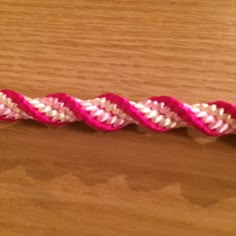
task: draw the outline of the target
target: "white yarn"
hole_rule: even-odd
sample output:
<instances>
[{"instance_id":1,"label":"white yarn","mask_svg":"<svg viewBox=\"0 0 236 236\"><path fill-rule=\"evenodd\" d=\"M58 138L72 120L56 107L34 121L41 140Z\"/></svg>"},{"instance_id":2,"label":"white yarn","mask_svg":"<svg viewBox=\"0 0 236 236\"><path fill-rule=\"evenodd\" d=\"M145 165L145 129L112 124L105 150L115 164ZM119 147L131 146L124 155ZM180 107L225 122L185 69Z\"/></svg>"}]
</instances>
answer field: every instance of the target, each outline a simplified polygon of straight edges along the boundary
<instances>
[{"instance_id":1,"label":"white yarn","mask_svg":"<svg viewBox=\"0 0 236 236\"><path fill-rule=\"evenodd\" d=\"M118 126L130 123L138 123L122 110L117 107L117 104L114 104L104 98L94 98L96 99L86 100L85 101L78 99L77 100L88 113L101 122ZM210 129L215 130L221 133L228 133L232 131L232 129L236 130L236 120L232 118L230 114L225 113L224 108L218 108L215 104L211 105L204 103L191 105L183 104L187 107L200 119L201 119L208 125ZM156 101L147 100L143 102L129 102L133 105L148 119L149 119L154 123L166 128L176 128L187 124L174 112L162 102L160 104ZM50 117L54 121L63 122L72 122L78 120L70 109L67 107L56 98L48 97L40 99L40 98L33 99L25 97L28 102L39 111ZM32 118L18 108L18 106L9 98L0 91L0 114L4 110L6 118L22 119L30 119Z\"/></svg>"}]
</instances>

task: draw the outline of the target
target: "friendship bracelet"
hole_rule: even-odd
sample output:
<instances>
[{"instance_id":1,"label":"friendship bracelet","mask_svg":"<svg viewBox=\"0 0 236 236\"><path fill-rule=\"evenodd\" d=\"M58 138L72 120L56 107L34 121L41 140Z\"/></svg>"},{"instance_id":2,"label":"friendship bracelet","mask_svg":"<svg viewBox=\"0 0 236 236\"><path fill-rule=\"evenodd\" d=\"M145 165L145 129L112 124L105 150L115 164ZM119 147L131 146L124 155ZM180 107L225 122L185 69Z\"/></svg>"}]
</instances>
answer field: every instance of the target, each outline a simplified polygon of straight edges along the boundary
<instances>
[{"instance_id":1,"label":"friendship bracelet","mask_svg":"<svg viewBox=\"0 0 236 236\"><path fill-rule=\"evenodd\" d=\"M215 136L219 136L236 133L236 105L223 101L219 101L207 103L202 103L190 105L180 102L172 97L164 96L152 97L142 102L134 102L118 95L110 93L101 95L93 99L87 100L83 100L71 97L67 94L63 93L52 94L42 98L37 98L33 99L22 95L14 91L6 90L0 90L0 121L14 121L22 119L32 119L46 124L58 126L64 124L77 121L82 121L95 129L107 131L114 131L122 129L126 125L133 123L137 124L158 132L164 132L181 127L191 126L196 128L208 135Z\"/></svg>"}]
</instances>

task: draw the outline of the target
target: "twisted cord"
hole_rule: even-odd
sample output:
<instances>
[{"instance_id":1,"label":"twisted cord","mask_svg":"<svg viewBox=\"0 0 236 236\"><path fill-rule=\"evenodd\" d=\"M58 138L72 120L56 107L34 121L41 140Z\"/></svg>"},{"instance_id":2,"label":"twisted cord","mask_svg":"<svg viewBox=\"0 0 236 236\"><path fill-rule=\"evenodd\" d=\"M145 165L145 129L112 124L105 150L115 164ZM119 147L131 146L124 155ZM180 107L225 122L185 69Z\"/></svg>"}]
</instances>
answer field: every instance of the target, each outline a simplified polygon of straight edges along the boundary
<instances>
[{"instance_id":1,"label":"twisted cord","mask_svg":"<svg viewBox=\"0 0 236 236\"><path fill-rule=\"evenodd\" d=\"M60 125L76 121L83 121L88 125L96 129L107 131L116 131L131 123L135 123L158 132L165 132L175 128L188 126L192 126L198 129L207 135L216 136L227 135L225 134L236 133L236 105L223 101L219 101L208 103L203 103L190 105L182 103L172 97L164 96L152 97L142 102L134 102L120 96L110 93L101 95L93 99L87 100L82 100L74 98L64 93L52 94L42 98L37 98L33 99L22 95L16 92L8 90L0 90L0 120L5 121L14 121L22 119L33 119L40 122L51 125Z\"/></svg>"}]
</instances>

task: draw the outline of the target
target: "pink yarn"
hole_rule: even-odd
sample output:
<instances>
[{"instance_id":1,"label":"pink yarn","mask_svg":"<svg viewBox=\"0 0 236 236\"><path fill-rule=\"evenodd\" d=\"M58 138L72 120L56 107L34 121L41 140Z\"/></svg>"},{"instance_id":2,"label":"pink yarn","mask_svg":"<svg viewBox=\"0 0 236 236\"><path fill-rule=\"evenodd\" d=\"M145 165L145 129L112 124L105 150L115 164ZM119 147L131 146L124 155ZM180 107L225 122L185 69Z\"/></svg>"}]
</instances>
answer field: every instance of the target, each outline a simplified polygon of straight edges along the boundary
<instances>
[{"instance_id":1,"label":"pink yarn","mask_svg":"<svg viewBox=\"0 0 236 236\"><path fill-rule=\"evenodd\" d=\"M96 129L107 131L114 131L122 129L127 123L117 126L105 122L101 122L97 117L91 115L90 112L86 111L81 104L81 102L67 94L63 93L57 93L55 94L51 94L44 98L55 98L73 113L74 117L78 120L82 120L88 125ZM215 136L220 136L223 134L215 130L210 128L203 120L198 118L189 107L172 97L166 96L160 96L156 97L150 97L149 100L153 102L163 103L172 111L177 114L182 121L187 123L187 124L196 128L208 135ZM126 98L110 93L109 93L98 96L98 98L104 98L113 104L117 104L117 108L118 108L128 115L135 121L141 125L157 132L165 132L170 130L172 128L167 128L155 123L150 119L149 119ZM17 104L17 107L29 117L39 122L46 124L58 126L66 122L55 121L50 117L36 108L22 95L14 91L6 90L1 90L1 93L7 96L13 103ZM236 119L236 106L224 101L212 102L207 104L212 105L216 105L218 109L223 108L225 113L231 115L232 119ZM19 115L13 113L6 104L0 104L1 107L0 112L0 120L5 121L13 121L17 119Z\"/></svg>"}]
</instances>

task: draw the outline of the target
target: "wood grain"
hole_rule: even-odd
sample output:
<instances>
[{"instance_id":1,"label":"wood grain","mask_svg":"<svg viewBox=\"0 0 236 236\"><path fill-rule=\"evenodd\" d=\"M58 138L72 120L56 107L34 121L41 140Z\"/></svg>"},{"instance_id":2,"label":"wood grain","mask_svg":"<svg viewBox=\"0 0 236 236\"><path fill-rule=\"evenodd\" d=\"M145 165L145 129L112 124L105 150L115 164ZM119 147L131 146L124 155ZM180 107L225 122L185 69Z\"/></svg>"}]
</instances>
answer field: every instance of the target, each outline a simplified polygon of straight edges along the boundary
<instances>
[{"instance_id":1,"label":"wood grain","mask_svg":"<svg viewBox=\"0 0 236 236\"><path fill-rule=\"evenodd\" d=\"M73 124L59 128L46 127L33 121L26 121L13 124L0 124L0 235L8 236L71 235L99 235L103 236L158 235L198 235L236 235L236 135L217 139L208 138L194 131L183 129L165 134L154 133L132 126L115 133L96 132L80 123ZM66 92L83 99L87 99L108 91L116 93L138 101L154 95L172 95L185 102L189 103L222 99L236 103L236 1L172 0L142 0L138 1L126 0L50 0L0 0L0 87L16 90L28 96L36 97L55 92Z\"/></svg>"}]
</instances>

